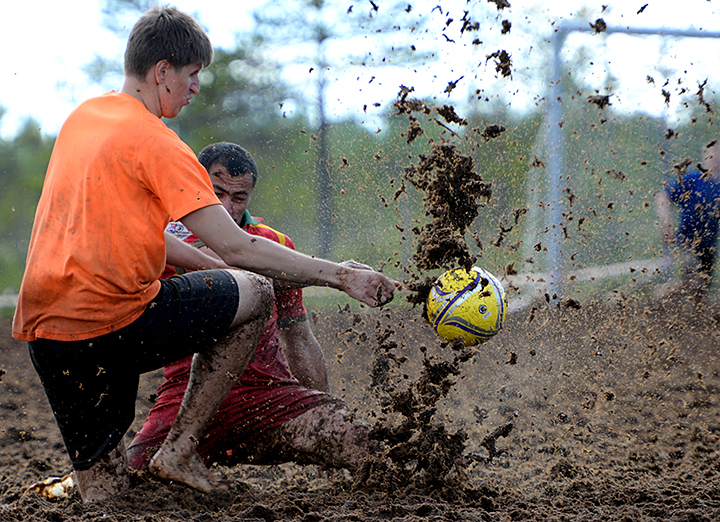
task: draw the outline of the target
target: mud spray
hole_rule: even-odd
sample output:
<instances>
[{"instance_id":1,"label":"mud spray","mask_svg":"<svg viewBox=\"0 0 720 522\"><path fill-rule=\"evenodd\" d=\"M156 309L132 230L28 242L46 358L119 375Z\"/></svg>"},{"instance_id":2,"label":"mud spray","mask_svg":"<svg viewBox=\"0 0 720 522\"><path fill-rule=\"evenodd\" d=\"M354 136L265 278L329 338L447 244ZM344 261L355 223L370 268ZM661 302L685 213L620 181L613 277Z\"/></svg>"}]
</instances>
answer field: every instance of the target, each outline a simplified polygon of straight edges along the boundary
<instances>
[{"instance_id":1,"label":"mud spray","mask_svg":"<svg viewBox=\"0 0 720 522\"><path fill-rule=\"evenodd\" d=\"M501 451L496 448L497 439L508 435L513 429L512 423L497 427L481 443L487 454L465 454L468 435L462 429L452 432L437 418L438 402L447 396L461 374L463 365L473 357L476 347L466 347L459 341L451 343L438 339L438 349L419 346L423 359L419 377L408 384L393 385L392 374L400 374L407 359L403 354L403 346L395 340L394 329L377 323L375 336L377 343L373 372L373 388L379 391L382 415L370 436L383 443L387 449L382 456L368 459L354 477L354 487L365 491L369 489L402 496L418 493L453 502L476 499L480 494L469 486L465 468L472 462L491 462ZM431 270L447 270L458 267L469 269L478 259L472 255L465 239L466 232L477 216L481 205L491 200L492 188L476 171L473 158L462 153L455 142L429 140L430 153L419 155L419 162L405 168L402 187L393 195L396 200L408 185L424 193L423 202L429 222L413 229L417 242L406 286L411 292L408 298L427 321L425 303L435 277L424 276ZM459 117L452 106L430 108L422 101L408 97L412 90L403 86L394 105L399 115L408 114L409 126L405 134L408 144L424 134L419 118L443 126L455 140L460 137L448 125L467 126L467 121ZM503 130L499 125L479 132L487 140L499 136Z\"/></svg>"}]
</instances>

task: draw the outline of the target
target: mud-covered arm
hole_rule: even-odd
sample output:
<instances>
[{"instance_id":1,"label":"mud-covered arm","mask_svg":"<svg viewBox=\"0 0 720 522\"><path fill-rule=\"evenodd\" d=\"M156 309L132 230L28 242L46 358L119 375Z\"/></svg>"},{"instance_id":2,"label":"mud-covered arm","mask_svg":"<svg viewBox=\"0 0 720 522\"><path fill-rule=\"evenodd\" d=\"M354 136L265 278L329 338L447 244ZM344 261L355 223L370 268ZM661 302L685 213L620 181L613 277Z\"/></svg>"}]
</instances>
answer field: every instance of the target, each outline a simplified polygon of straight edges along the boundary
<instances>
[{"instance_id":1,"label":"mud-covered arm","mask_svg":"<svg viewBox=\"0 0 720 522\"><path fill-rule=\"evenodd\" d=\"M306 285L300 284L283 281L275 281L275 292L281 292L293 289L301 289L310 285ZM341 266L349 268L369 270L373 270L372 267L356 261L354 260L348 260L337 263Z\"/></svg>"},{"instance_id":2,"label":"mud-covered arm","mask_svg":"<svg viewBox=\"0 0 720 522\"><path fill-rule=\"evenodd\" d=\"M342 290L350 296L370 306L378 306L391 300L399 283L390 279L375 271L349 268L329 261L311 257L287 248L273 241L257 236L252 236L239 228L221 205L211 205L195 211L182 218L182 223L229 265L254 272L275 279L307 285L327 286Z\"/></svg>"}]
</instances>

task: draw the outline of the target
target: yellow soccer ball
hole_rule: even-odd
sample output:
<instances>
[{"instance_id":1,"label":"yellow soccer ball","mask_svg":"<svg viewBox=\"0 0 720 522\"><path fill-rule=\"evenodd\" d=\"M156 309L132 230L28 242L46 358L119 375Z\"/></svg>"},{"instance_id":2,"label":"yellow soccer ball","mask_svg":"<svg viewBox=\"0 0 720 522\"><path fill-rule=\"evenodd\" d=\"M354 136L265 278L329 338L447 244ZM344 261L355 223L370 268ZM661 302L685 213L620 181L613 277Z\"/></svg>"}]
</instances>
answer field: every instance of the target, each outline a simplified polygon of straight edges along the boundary
<instances>
[{"instance_id":1,"label":"yellow soccer ball","mask_svg":"<svg viewBox=\"0 0 720 522\"><path fill-rule=\"evenodd\" d=\"M450 270L439 277L434 283L427 301L427 316L433 328L440 337L449 341L460 339L467 347L485 342L496 334L502 327L506 319L507 305L505 291L502 285L493 275L481 268L473 267L469 272L464 269Z\"/></svg>"}]
</instances>

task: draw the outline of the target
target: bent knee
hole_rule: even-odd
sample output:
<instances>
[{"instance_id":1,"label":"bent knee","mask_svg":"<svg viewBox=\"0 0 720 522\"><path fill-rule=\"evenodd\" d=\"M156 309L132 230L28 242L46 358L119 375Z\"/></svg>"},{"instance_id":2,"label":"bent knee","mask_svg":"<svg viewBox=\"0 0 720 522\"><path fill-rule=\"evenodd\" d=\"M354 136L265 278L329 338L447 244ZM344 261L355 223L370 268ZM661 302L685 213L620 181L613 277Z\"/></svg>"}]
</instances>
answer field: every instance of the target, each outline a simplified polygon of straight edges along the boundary
<instances>
[{"instance_id":1,"label":"bent knee","mask_svg":"<svg viewBox=\"0 0 720 522\"><path fill-rule=\"evenodd\" d=\"M239 270L232 270L231 272L237 282L239 298L238 310L235 319L234 324L240 324L250 320L261 319L264 321L268 321L274 305L274 294L272 282L266 277L250 272Z\"/></svg>"}]
</instances>

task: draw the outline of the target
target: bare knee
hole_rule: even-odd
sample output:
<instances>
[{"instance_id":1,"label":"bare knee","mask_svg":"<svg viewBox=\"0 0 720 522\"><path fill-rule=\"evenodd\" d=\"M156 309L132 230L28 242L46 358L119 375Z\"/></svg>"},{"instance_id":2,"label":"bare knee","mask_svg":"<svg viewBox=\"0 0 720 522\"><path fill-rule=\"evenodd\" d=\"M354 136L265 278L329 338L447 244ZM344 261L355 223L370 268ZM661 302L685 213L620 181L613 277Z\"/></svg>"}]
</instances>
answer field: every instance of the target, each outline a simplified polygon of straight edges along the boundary
<instances>
[{"instance_id":1,"label":"bare knee","mask_svg":"<svg viewBox=\"0 0 720 522\"><path fill-rule=\"evenodd\" d=\"M237 312L231 327L236 327L254 320L260 320L264 323L268 321L274 305L274 294L272 282L266 277L250 272L239 270L230 271L237 282L239 293L239 300Z\"/></svg>"}]
</instances>

